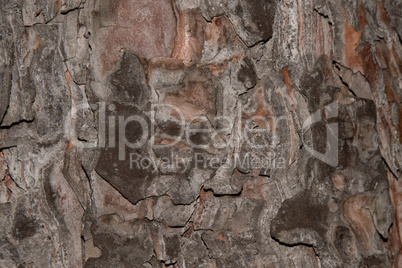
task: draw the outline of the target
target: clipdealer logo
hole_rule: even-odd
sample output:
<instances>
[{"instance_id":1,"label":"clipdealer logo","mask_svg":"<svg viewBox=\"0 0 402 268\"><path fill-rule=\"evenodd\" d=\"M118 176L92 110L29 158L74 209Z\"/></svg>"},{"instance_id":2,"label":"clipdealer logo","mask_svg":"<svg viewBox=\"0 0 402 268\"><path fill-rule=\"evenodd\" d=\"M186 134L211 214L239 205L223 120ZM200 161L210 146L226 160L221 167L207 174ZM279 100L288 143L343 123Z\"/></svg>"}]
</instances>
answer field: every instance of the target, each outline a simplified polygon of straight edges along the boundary
<instances>
[{"instance_id":1,"label":"clipdealer logo","mask_svg":"<svg viewBox=\"0 0 402 268\"><path fill-rule=\"evenodd\" d=\"M184 140L190 147L204 149L210 147L218 149L222 149L234 146L234 137L231 135L233 127L244 128L239 130L242 140L253 149L275 148L279 141L279 135L277 131L279 124L287 124L287 116L282 116L275 118L267 118L259 116L252 117L242 122L235 122L235 118L227 116L218 116L213 119L217 122L225 122L228 127L216 130L212 126L208 118L204 116L196 116L186 121L184 114L178 107L167 104L157 104L151 105L151 109L148 116L135 114L127 116L119 115L107 115L108 112L113 112L117 109L114 104L103 102L90 105L85 103L72 108L68 114L65 123L65 135L69 140L74 139L76 147L85 148L118 148L118 157L120 161L126 161L126 157L127 149L137 149L147 144L155 149L172 147ZM312 145L308 145L304 138L304 133L311 129L315 123L338 117L338 102L333 102L309 116L303 123L302 128L302 140L304 148L315 158L334 167L338 165L338 123L326 123L326 145L325 154L315 150ZM172 140L168 143L164 144L155 144L155 135L157 127L155 116L158 109L162 109L173 111L177 116L177 122L180 127L180 133ZM94 141L82 141L77 139L76 121L78 112L88 109L97 110L99 127L98 140ZM126 136L127 126L131 123L135 123L141 130L140 138L134 142L130 142ZM212 138L210 144L200 144L194 143L191 139L191 134L198 134L203 134L208 135ZM270 137L270 142L265 142L258 144L253 140L249 138L251 134L257 133L267 133ZM147 163L151 161L140 160L140 155L135 153L129 157L131 162L140 161ZM220 135L230 137L224 143L220 142L216 142L215 138ZM263 123L261 128L248 127L256 120ZM144 166L150 165L154 168L160 168L167 160L162 163L144 164ZM194 122L202 122L207 127L198 128L194 126ZM237 118L241 120L241 106L239 104ZM214 160L214 167L218 163L222 164L222 160ZM267 161L260 160L260 164ZM236 158L240 157L236 154Z\"/></svg>"}]
</instances>

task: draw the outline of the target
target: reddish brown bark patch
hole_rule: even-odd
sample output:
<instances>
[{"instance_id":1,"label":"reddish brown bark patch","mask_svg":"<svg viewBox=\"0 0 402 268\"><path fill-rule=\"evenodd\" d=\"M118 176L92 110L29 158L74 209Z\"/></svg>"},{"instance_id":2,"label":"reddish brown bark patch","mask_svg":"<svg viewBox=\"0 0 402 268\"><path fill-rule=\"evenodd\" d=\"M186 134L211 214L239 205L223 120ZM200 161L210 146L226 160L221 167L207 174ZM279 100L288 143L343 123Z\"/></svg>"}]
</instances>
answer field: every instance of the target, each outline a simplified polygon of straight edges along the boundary
<instances>
[{"instance_id":1,"label":"reddish brown bark patch","mask_svg":"<svg viewBox=\"0 0 402 268\"><path fill-rule=\"evenodd\" d=\"M344 215L347 220L351 225L355 233L359 238L367 252L372 253L376 251L377 247L376 248L375 236L376 232L371 213L368 208L371 206L372 201L370 196L364 194L360 194L350 198L344 203L343 207Z\"/></svg>"},{"instance_id":2,"label":"reddish brown bark patch","mask_svg":"<svg viewBox=\"0 0 402 268\"><path fill-rule=\"evenodd\" d=\"M181 59L187 67L197 62L201 55L203 47L204 41L204 37L203 28L202 24L200 20L200 16L196 10L189 9L187 10L181 10L177 12L177 21L176 36L174 42L174 47L171 54L171 58Z\"/></svg>"},{"instance_id":3,"label":"reddish brown bark patch","mask_svg":"<svg viewBox=\"0 0 402 268\"><path fill-rule=\"evenodd\" d=\"M377 66L374 60L373 53L372 53L370 44L366 43L368 44L363 45L359 50L358 55L362 62L363 70L365 76L367 81L368 81L372 88L374 88L376 79L377 79Z\"/></svg>"},{"instance_id":4,"label":"reddish brown bark patch","mask_svg":"<svg viewBox=\"0 0 402 268\"><path fill-rule=\"evenodd\" d=\"M173 10L170 1L166 0L148 0L144 1L136 0L103 0L101 4L101 10L99 16L99 25L100 29L97 32L96 41L99 46L99 58L102 64L103 70L110 70L116 62L119 50L124 48L131 51L140 57L148 59L157 56L169 56L172 50L175 33L174 27L175 23L175 19Z\"/></svg>"},{"instance_id":5,"label":"reddish brown bark patch","mask_svg":"<svg viewBox=\"0 0 402 268\"><path fill-rule=\"evenodd\" d=\"M350 25L348 20L345 20L344 27L344 61L348 67L352 69L355 72L359 71L363 74L364 74L363 67L362 68L363 63L361 58L358 54L356 50L360 43L360 39L362 31L358 31L351 25Z\"/></svg>"}]
</instances>

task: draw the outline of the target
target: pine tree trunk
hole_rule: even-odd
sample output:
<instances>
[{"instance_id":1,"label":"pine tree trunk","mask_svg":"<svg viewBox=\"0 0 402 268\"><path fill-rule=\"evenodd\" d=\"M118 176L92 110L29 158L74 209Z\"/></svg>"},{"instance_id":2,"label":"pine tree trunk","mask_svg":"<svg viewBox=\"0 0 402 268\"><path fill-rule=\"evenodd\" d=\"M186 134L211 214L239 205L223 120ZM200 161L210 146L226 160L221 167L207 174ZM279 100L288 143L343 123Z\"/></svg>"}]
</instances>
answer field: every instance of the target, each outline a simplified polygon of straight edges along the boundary
<instances>
[{"instance_id":1,"label":"pine tree trunk","mask_svg":"<svg viewBox=\"0 0 402 268\"><path fill-rule=\"evenodd\" d=\"M0 9L0 267L345 267L401 267L402 209L402 123L401 0L59 0L3 0Z\"/></svg>"}]
</instances>

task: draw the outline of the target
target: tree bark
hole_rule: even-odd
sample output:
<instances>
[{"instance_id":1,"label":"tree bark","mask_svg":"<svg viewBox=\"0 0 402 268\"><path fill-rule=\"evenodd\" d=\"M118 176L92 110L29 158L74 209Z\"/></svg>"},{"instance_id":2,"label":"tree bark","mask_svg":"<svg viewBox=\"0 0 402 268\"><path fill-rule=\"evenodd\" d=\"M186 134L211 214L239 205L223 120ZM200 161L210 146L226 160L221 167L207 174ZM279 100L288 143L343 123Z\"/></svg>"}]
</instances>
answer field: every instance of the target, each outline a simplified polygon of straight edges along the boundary
<instances>
[{"instance_id":1,"label":"tree bark","mask_svg":"<svg viewBox=\"0 0 402 268\"><path fill-rule=\"evenodd\" d=\"M402 266L401 244L402 238L402 150L401 1L385 0L213 0L4 0L0 8L0 227L0 267L398 267Z\"/></svg>"}]
</instances>

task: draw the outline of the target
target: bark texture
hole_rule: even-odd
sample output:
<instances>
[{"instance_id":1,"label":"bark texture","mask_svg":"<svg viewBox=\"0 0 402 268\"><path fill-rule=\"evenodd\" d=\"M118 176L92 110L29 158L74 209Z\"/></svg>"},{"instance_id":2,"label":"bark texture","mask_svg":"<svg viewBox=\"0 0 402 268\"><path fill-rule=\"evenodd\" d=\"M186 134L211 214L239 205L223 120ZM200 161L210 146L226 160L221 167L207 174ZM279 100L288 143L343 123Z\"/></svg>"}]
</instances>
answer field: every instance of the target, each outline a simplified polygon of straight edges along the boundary
<instances>
[{"instance_id":1,"label":"bark texture","mask_svg":"<svg viewBox=\"0 0 402 268\"><path fill-rule=\"evenodd\" d=\"M0 11L0 267L323 267L402 267L402 183L402 99L401 0L63 0L2 0Z\"/></svg>"}]
</instances>

